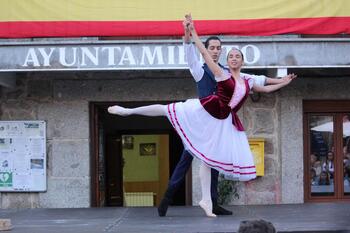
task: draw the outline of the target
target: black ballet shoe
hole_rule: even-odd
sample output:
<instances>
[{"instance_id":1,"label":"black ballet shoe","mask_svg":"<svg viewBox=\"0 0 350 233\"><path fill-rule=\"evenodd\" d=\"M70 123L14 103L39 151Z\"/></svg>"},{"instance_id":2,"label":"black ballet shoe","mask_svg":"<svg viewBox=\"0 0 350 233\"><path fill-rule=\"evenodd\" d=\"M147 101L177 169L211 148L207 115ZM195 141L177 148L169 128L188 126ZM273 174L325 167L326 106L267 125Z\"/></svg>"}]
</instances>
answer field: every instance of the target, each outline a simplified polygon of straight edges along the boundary
<instances>
[{"instance_id":1,"label":"black ballet shoe","mask_svg":"<svg viewBox=\"0 0 350 233\"><path fill-rule=\"evenodd\" d=\"M159 206L158 207L158 213L160 217L162 217L166 216L167 210L170 203L170 200L168 198L164 197L161 202Z\"/></svg>"},{"instance_id":2,"label":"black ballet shoe","mask_svg":"<svg viewBox=\"0 0 350 233\"><path fill-rule=\"evenodd\" d=\"M232 211L230 211L218 205L213 205L213 213L217 215L232 215Z\"/></svg>"}]
</instances>

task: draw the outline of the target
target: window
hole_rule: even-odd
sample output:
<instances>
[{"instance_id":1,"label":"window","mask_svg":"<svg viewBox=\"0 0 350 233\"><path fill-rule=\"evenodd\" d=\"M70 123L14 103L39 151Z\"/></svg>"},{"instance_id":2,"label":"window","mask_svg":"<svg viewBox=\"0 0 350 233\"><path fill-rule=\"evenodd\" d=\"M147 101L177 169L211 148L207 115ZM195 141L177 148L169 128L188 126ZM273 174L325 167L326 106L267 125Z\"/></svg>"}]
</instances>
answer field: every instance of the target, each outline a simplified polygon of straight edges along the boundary
<instances>
[{"instance_id":1,"label":"window","mask_svg":"<svg viewBox=\"0 0 350 233\"><path fill-rule=\"evenodd\" d=\"M344 191L344 195L346 196L350 196L350 113L348 113L343 115L342 120L343 124L342 131L343 136L342 145L343 165L343 175Z\"/></svg>"},{"instance_id":2,"label":"window","mask_svg":"<svg viewBox=\"0 0 350 233\"><path fill-rule=\"evenodd\" d=\"M304 121L304 159L305 201L340 200L350 200L350 101L303 101Z\"/></svg>"},{"instance_id":3,"label":"window","mask_svg":"<svg viewBox=\"0 0 350 233\"><path fill-rule=\"evenodd\" d=\"M334 123L333 116L325 115L309 115L308 122L309 120L309 133L310 149L309 158L310 182L311 196L328 196L334 194L334 140L333 127Z\"/></svg>"}]
</instances>

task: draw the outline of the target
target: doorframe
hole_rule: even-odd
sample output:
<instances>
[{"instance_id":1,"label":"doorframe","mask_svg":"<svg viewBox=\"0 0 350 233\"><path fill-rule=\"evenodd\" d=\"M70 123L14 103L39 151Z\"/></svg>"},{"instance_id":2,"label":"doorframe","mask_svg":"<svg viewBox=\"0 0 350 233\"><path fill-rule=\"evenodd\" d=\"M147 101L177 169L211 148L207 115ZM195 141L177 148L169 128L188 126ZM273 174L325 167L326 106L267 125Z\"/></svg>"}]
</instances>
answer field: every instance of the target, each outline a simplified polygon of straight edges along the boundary
<instances>
[{"instance_id":1,"label":"doorframe","mask_svg":"<svg viewBox=\"0 0 350 233\"><path fill-rule=\"evenodd\" d=\"M104 102L89 102L89 117L90 139L90 177L90 207L102 207L99 205L100 195L99 183L98 174L98 163L99 150L100 150L98 142L99 142L98 128L99 116L99 109L110 105L117 104L117 102L112 101ZM192 169L190 168L185 177L185 188L186 186L185 199L186 205L192 205ZM159 132L164 133L170 133L171 129L167 130L153 130L152 134L155 134ZM171 101L159 101L156 103L166 104ZM126 131L130 134L134 130L129 130L131 131ZM150 130L144 130L144 132L151 132ZM120 132L126 132L125 130L121 130ZM169 152L169 157L171 156L171 152ZM145 104L149 104L148 100ZM137 131L142 132L142 129ZM128 102L129 105L131 102ZM169 178L170 180L170 173Z\"/></svg>"},{"instance_id":2,"label":"doorframe","mask_svg":"<svg viewBox=\"0 0 350 233\"><path fill-rule=\"evenodd\" d=\"M97 102L89 102L89 108L90 118L89 122L90 134L91 143L90 141L90 191L91 189L90 196L90 206L93 207L100 207L99 204L98 200L100 199L99 184L98 175L98 158L99 148L100 150L98 143L98 116L99 118L98 111L98 107L100 107L106 104L107 103Z\"/></svg>"},{"instance_id":3,"label":"doorframe","mask_svg":"<svg viewBox=\"0 0 350 233\"><path fill-rule=\"evenodd\" d=\"M350 113L350 99L346 100L303 100L303 139L304 143L303 154L304 162L303 160L304 168L304 201L307 202L339 202L350 201L350 196L345 196L344 193L343 186L339 185L335 187L333 196L316 196L312 197L310 189L310 170L309 172L310 164L309 152L310 146L310 140L308 116L311 114L316 115L328 115L326 114L333 115L335 132L337 132L334 136L334 141L335 155L339 155L343 150L339 151L342 147L342 143L343 135L341 134L342 130L342 120L340 114ZM335 174L336 178L340 183L340 179L344 176L343 169L339 169L341 170ZM343 166L342 159L337 158L335 166L339 168Z\"/></svg>"}]
</instances>

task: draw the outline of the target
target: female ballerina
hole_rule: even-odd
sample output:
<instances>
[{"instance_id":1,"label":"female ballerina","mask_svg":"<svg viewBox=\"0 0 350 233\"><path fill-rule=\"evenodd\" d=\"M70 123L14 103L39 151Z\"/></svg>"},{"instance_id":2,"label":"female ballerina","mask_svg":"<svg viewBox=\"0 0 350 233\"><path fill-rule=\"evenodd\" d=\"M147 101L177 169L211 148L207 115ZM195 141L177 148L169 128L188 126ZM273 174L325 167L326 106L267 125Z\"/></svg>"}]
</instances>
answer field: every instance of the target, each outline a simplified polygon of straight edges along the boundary
<instances>
[{"instance_id":1,"label":"female ballerina","mask_svg":"<svg viewBox=\"0 0 350 233\"><path fill-rule=\"evenodd\" d=\"M269 92L277 90L284 86L288 85L296 76L294 74L287 79L283 83L266 86L260 86L254 85L254 80L244 76L240 77L240 71L243 64L243 55L241 51L237 49L233 49L228 53L227 62L229 68L229 72L223 69L213 61L197 34L192 21L189 15L186 16L189 22L188 26L190 30L193 40L208 66L213 73L218 84L216 94L200 99L190 99L184 102L172 103L168 105L162 105L158 104L134 108L126 108L116 105L108 108L109 113L124 116L134 115L153 116L166 116L181 138L185 147L192 155L201 160L200 171L199 171L201 183L202 194L202 198L199 204L208 217L217 217L212 212L212 203L210 195L210 189L211 175L210 168L213 168L224 174L226 178L235 180L244 181L253 180L256 176L256 172L253 158L244 129L236 113L240 108L248 96L250 90L261 92Z\"/></svg>"}]
</instances>

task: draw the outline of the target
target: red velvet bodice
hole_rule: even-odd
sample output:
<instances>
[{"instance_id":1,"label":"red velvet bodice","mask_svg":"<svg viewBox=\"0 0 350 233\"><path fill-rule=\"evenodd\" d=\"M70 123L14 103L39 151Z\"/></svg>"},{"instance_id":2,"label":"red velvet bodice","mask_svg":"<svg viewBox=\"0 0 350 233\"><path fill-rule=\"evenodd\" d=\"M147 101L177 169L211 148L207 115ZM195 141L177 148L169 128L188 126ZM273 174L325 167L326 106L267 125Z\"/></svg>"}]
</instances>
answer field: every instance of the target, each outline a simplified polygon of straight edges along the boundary
<instances>
[{"instance_id":1,"label":"red velvet bodice","mask_svg":"<svg viewBox=\"0 0 350 233\"><path fill-rule=\"evenodd\" d=\"M243 104L247 97L249 93L250 88L249 87L248 80L244 79L246 87L246 91L245 95L239 103L235 107L231 109L229 103L233 95L235 88L235 81L232 77L224 81L218 82L217 89L217 93L200 99L201 104L208 113L214 117L218 119L226 119L232 112L232 122L236 127L238 131L244 131L244 128L236 113L240 108Z\"/></svg>"}]
</instances>

